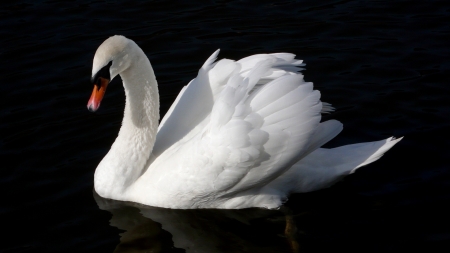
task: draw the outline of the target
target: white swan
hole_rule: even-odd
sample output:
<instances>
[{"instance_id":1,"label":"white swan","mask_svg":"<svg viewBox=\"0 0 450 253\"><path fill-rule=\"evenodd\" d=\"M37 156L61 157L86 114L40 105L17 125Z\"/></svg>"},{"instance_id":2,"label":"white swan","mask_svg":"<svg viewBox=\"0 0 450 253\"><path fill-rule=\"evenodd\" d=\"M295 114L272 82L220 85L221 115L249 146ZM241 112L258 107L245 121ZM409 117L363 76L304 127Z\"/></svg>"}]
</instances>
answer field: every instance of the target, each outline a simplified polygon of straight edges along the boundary
<instances>
[{"instance_id":1,"label":"white swan","mask_svg":"<svg viewBox=\"0 0 450 253\"><path fill-rule=\"evenodd\" d=\"M277 208L285 201L290 193L311 191L327 187L359 168L378 159L401 139L390 138L380 141L349 145L331 149L319 148L333 138L342 130L342 124L335 120L320 122L322 113L332 110L331 105L320 102L320 92L313 89L313 84L305 81L298 71L303 64L288 53L254 55L235 61L225 59L215 62L219 49L201 67L197 77L184 87L158 127L159 115L159 100L157 82L148 58L134 42L122 36L112 36L101 44L94 55L92 74L94 89L87 106L92 112L98 109L109 81L119 74L122 79L126 97L125 111L121 129L110 150L97 167L94 179L95 190L101 197L167 208L225 208L229 209L254 207Z\"/></svg>"}]
</instances>

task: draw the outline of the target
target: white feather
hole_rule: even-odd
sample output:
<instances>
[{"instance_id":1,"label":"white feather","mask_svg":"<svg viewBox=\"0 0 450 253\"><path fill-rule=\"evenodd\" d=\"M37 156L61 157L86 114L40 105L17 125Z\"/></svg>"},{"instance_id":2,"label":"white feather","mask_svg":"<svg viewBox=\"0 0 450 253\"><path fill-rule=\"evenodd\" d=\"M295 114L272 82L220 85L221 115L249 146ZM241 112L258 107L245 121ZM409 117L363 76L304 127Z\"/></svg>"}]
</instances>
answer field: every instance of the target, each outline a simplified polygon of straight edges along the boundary
<instances>
[{"instance_id":1,"label":"white feather","mask_svg":"<svg viewBox=\"0 0 450 253\"><path fill-rule=\"evenodd\" d=\"M198 76L183 88L157 128L159 101L157 83L150 64L142 50L133 42L121 36L114 36L105 41L99 48L94 58L93 73L111 60L124 62L123 67L114 70L122 76L126 97L125 115L119 135L108 153L96 169L94 182L97 193L103 197L169 208L240 208L255 207L278 208L291 192L304 192L327 187L358 168L376 160L400 140L391 138L383 141L350 145L332 149L319 148L333 138L342 130L342 124L335 120L320 123L322 113L328 113L334 110L331 105L320 101L320 92L313 89L313 84L305 81L299 71L304 64L292 54L286 53L252 55L237 61L225 59L216 62L219 50L209 57L198 72Z\"/></svg>"}]
</instances>

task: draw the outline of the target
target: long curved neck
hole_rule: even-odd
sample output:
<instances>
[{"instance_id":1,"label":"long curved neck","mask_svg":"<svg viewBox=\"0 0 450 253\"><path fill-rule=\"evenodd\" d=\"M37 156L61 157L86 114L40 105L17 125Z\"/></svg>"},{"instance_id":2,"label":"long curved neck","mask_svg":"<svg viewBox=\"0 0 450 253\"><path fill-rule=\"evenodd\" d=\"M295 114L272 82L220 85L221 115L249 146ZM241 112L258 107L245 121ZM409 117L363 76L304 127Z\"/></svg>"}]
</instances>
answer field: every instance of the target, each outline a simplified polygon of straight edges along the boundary
<instances>
[{"instance_id":1,"label":"long curved neck","mask_svg":"<svg viewBox=\"0 0 450 253\"><path fill-rule=\"evenodd\" d=\"M157 83L154 73L149 61L142 51L138 49L134 60L131 66L124 71L120 73L122 79L126 97L125 110L121 128L117 137L110 150L96 169L94 182L96 191L103 197L113 197L118 200L129 186L139 178L145 169L145 166L149 158L155 142L158 127L159 117L159 99Z\"/></svg>"}]
</instances>

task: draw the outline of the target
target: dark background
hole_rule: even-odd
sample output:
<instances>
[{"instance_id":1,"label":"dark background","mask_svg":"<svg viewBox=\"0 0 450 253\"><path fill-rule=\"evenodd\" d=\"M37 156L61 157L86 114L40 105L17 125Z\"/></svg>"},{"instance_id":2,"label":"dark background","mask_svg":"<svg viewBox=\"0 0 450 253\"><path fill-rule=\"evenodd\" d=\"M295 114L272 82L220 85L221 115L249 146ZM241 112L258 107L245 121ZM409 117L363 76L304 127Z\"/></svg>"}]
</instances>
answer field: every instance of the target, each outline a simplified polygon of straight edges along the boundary
<instances>
[{"instance_id":1,"label":"dark background","mask_svg":"<svg viewBox=\"0 0 450 253\"><path fill-rule=\"evenodd\" d=\"M449 85L450 1L297 1L132 1L17 1L8 4L0 3L0 153L2 164L0 177L2 234L0 252L126 252L150 249L165 252L195 252L196 248L180 249L173 243L177 235L164 229L165 225L144 217L140 208L129 204L110 202L116 212L100 210L93 193L93 175L95 168L114 140L120 127L124 104L124 94L119 77L112 82L97 114L88 112L86 106L92 87L89 81L93 56L98 46L109 36L120 33L134 40L146 53L152 64L159 83L162 115L166 112L181 88L195 77L200 66L218 48L222 49L219 58L238 59L255 53L292 52L306 63L305 80L312 81L322 94L322 100L333 104L338 110L324 119L338 119L344 124L344 131L325 147L333 147L353 143L379 140L391 136L406 137L378 162L362 168L339 184L323 191L294 195L282 210L267 212L265 218L251 218L249 222L239 221L220 211L182 211L177 214L200 219L211 230L209 234L223 240L214 252L291 252L288 241L292 239L298 243L301 252L328 252L332 250L352 252L392 252L421 249L426 252L449 252L450 236L449 222L450 178L448 155L450 122ZM114 219L133 220L135 225L143 227L135 238L126 240L127 233L133 230L113 223ZM293 217L297 230L291 237L283 235L285 213ZM251 216L261 210L249 209L238 213Z\"/></svg>"}]
</instances>

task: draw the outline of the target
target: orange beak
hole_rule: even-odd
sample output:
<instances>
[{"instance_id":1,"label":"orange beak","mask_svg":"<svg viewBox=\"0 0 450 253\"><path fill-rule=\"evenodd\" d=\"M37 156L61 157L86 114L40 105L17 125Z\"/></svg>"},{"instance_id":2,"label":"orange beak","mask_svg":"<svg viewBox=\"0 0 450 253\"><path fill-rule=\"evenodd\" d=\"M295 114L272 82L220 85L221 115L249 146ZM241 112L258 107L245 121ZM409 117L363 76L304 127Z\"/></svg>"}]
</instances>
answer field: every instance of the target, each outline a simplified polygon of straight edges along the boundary
<instances>
[{"instance_id":1,"label":"orange beak","mask_svg":"<svg viewBox=\"0 0 450 253\"><path fill-rule=\"evenodd\" d=\"M99 85L98 83L94 84L94 88L90 98L88 102L87 107L89 111L93 112L97 111L104 96L105 92L110 80L109 80L105 78L99 77Z\"/></svg>"}]
</instances>

